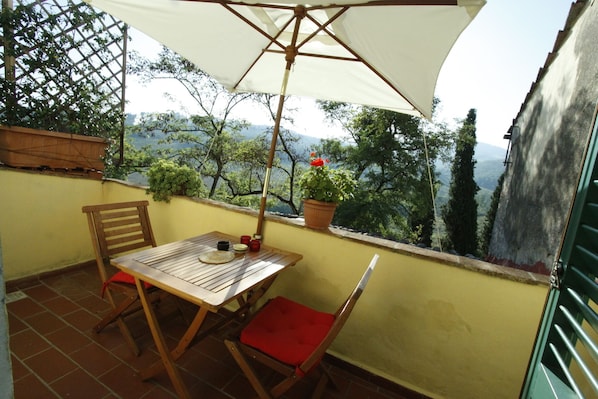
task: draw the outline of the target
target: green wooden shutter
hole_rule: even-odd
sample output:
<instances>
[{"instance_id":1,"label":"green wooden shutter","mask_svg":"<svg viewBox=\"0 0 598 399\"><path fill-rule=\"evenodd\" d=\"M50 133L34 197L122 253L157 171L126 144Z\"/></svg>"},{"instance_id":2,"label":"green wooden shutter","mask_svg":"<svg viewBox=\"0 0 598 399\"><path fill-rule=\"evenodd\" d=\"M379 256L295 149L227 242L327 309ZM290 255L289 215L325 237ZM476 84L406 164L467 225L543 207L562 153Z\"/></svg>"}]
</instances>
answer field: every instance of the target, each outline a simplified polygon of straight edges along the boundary
<instances>
[{"instance_id":1,"label":"green wooden shutter","mask_svg":"<svg viewBox=\"0 0 598 399\"><path fill-rule=\"evenodd\" d=\"M598 119L595 114L592 134L590 138L576 195L570 214L566 232L559 253L559 260L553 270L551 277L551 288L547 298L543 317L520 398L531 399L568 398L598 398L598 162Z\"/></svg>"}]
</instances>

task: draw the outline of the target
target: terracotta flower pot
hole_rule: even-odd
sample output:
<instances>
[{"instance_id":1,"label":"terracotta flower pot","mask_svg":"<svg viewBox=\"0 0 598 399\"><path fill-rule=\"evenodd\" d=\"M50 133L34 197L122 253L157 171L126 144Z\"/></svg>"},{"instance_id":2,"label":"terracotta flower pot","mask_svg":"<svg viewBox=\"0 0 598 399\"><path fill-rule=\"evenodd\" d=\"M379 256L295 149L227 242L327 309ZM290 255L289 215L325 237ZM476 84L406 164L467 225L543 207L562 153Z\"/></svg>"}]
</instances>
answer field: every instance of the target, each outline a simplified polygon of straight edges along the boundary
<instances>
[{"instance_id":1,"label":"terracotta flower pot","mask_svg":"<svg viewBox=\"0 0 598 399\"><path fill-rule=\"evenodd\" d=\"M337 204L335 203L319 201L310 199L306 199L304 202L304 213L305 225L310 228L323 230L328 228L333 218Z\"/></svg>"}]
</instances>

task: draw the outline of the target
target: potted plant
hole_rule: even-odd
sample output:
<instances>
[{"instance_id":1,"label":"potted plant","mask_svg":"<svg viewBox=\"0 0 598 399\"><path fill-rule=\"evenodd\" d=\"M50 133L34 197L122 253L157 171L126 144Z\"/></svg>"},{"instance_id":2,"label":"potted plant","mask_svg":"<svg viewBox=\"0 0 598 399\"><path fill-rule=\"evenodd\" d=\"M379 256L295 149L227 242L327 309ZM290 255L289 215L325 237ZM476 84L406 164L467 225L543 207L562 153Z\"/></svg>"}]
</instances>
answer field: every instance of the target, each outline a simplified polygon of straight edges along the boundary
<instances>
[{"instance_id":1,"label":"potted plant","mask_svg":"<svg viewBox=\"0 0 598 399\"><path fill-rule=\"evenodd\" d=\"M337 205L342 201L352 197L357 184L352 173L348 170L337 168L332 168L328 165L331 161L317 156L313 151L310 155L310 166L306 172L300 177L299 186L303 193L305 225L317 229L326 229L331 223Z\"/></svg>"}]
</instances>

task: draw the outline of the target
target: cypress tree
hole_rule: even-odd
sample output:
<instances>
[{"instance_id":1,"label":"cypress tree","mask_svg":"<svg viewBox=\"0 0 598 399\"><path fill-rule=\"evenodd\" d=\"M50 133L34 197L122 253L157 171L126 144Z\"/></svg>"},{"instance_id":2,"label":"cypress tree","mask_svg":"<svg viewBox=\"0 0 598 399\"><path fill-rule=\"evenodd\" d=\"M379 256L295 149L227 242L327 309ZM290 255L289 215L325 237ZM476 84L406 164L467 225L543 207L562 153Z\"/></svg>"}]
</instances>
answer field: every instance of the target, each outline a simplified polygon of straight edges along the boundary
<instances>
[{"instance_id":1,"label":"cypress tree","mask_svg":"<svg viewBox=\"0 0 598 399\"><path fill-rule=\"evenodd\" d=\"M459 131L456 144L455 156L451 169L451 182L449 190L449 200L443 209L442 216L445 224L447 235L447 245L462 255L471 254L476 255L478 246L477 231L477 205L475 197L479 188L474 179L474 171L475 167L474 152L476 141L476 109L470 109L466 119Z\"/></svg>"},{"instance_id":2,"label":"cypress tree","mask_svg":"<svg viewBox=\"0 0 598 399\"><path fill-rule=\"evenodd\" d=\"M500 200L500 193L501 195L504 179L504 173L499 177L497 185L492 195L491 202L485 221L480 239L480 245L481 253L484 257L488 255L489 245L491 240L493 228L497 212L498 205Z\"/></svg>"}]
</instances>

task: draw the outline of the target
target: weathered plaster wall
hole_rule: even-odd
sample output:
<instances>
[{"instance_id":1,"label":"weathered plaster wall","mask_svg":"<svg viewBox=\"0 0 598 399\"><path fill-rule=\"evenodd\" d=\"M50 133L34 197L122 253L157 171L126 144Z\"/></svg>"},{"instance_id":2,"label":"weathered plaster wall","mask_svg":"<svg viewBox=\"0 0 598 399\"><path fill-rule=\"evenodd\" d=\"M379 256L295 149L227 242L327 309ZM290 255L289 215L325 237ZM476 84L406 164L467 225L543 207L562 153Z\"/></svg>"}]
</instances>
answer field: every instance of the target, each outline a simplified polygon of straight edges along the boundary
<instances>
[{"instance_id":1,"label":"weathered plaster wall","mask_svg":"<svg viewBox=\"0 0 598 399\"><path fill-rule=\"evenodd\" d=\"M554 52L548 55L546 66L539 74L539 79L533 86L516 119L512 139L512 146L489 250L490 254L499 260L526 266L543 264L546 270L550 269L557 253L569 210L576 188L585 149L598 99L598 10L598 2L578 2L572 9L564 31L557 38Z\"/></svg>"}]
</instances>

